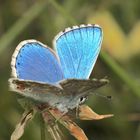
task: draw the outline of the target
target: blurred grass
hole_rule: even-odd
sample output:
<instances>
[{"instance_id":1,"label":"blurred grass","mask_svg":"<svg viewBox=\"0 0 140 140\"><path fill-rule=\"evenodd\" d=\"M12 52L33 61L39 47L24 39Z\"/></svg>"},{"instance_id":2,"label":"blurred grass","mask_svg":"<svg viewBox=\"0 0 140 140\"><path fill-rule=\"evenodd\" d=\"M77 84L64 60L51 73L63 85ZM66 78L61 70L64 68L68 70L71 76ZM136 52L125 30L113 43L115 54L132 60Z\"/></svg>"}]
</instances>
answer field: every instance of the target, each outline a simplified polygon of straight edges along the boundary
<instances>
[{"instance_id":1,"label":"blurred grass","mask_svg":"<svg viewBox=\"0 0 140 140\"><path fill-rule=\"evenodd\" d=\"M99 113L114 113L115 117L111 119L105 120L98 122L79 122L79 124L85 131L90 140L95 139L106 140L110 140L114 139L118 140L139 140L140 134L140 122L138 114L140 113L139 106L140 108L140 102L139 98L140 94L140 77L139 79L140 71L139 58L140 50L139 34L140 32L139 28L140 8L140 1L136 0L135 3L133 0L121 1L114 1L106 0L108 1L88 0L90 1L79 0L63 1L57 0L57 2L53 0L43 1L42 0L38 1L34 0L30 1L10 1L0 2L0 54L0 85L1 89L0 96L0 109L1 113L0 118L0 140L7 140L13 130L16 123L20 117L22 110L18 103L16 101L14 94L7 92L7 80L10 76L9 71L12 50L16 47L18 40L21 40L31 38L36 38L45 42L50 45L50 43L53 37L58 31L62 30L66 27L79 23L84 23L86 21L99 24L103 27L105 42L103 40L103 50L100 56L94 69L93 77L103 77L107 75L111 81L109 85L97 91L98 92L104 94L110 94L114 97L112 101L108 101L98 97L89 98L88 104L94 106L94 110ZM22 140L29 139L40 139L39 127L34 121L29 124L22 139ZM137 119L131 120L127 119L136 114ZM104 11L107 11L109 15L105 15Z\"/></svg>"},{"instance_id":2,"label":"blurred grass","mask_svg":"<svg viewBox=\"0 0 140 140\"><path fill-rule=\"evenodd\" d=\"M41 1L36 3L30 8L29 9L29 10L24 13L21 18L17 21L16 22L4 35L0 38L0 54L9 46L12 41L14 41L19 34L21 34L26 27L29 26L29 25L36 17L40 15L40 14L44 9L45 8L46 8L47 1Z\"/></svg>"}]
</instances>

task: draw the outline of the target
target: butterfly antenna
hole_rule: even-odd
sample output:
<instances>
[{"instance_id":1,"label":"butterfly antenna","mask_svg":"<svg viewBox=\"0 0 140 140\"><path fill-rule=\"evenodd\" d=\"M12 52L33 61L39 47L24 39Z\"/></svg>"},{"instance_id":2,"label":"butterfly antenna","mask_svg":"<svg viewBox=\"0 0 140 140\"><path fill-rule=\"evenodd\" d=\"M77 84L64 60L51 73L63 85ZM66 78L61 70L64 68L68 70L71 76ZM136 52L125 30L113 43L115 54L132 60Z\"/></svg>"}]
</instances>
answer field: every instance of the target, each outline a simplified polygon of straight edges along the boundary
<instances>
[{"instance_id":1,"label":"butterfly antenna","mask_svg":"<svg viewBox=\"0 0 140 140\"><path fill-rule=\"evenodd\" d=\"M98 93L95 93L95 95L102 97L108 100L111 100L112 98L112 96L108 95L109 96L102 95Z\"/></svg>"}]
</instances>

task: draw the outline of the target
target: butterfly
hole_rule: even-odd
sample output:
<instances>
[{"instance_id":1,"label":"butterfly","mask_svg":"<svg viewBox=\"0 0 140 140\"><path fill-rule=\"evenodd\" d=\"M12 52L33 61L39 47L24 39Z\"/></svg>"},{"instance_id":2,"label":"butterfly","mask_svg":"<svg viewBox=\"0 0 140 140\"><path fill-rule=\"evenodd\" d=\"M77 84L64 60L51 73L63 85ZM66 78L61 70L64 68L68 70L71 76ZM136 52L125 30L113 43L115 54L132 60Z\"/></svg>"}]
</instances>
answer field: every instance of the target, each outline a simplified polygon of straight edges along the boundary
<instances>
[{"instance_id":1,"label":"butterfly","mask_svg":"<svg viewBox=\"0 0 140 140\"><path fill-rule=\"evenodd\" d=\"M100 51L103 34L101 27L95 24L94 25L88 24L86 25L74 26L71 28L67 28L56 36L53 41L53 44L55 51L50 48L42 43L34 39L22 41L16 48L12 56L11 66L12 70L12 78L9 79L10 87L11 90L16 92L23 96L42 103L47 103L50 107L55 108L64 113L67 113L68 111L73 109L85 102L85 101L90 94L93 94L96 89L108 83L108 80L102 79L96 80L98 79L88 79L92 71Z\"/></svg>"}]
</instances>

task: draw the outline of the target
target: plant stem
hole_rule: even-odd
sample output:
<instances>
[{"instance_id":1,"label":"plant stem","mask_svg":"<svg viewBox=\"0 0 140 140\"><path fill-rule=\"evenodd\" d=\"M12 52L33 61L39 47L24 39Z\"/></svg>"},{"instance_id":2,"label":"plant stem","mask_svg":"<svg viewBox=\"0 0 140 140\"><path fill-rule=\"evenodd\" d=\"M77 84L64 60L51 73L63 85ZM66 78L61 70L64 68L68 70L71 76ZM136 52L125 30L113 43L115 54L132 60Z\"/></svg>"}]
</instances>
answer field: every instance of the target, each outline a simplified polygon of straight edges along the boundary
<instances>
[{"instance_id":1,"label":"plant stem","mask_svg":"<svg viewBox=\"0 0 140 140\"><path fill-rule=\"evenodd\" d=\"M5 49L11 44L11 42L26 28L39 14L40 16L40 14L46 6L46 3L48 2L44 1L39 1L41 2L37 2L30 8L29 9L29 10L23 14L21 18L17 21L16 22L4 35L0 38L0 55L4 50Z\"/></svg>"},{"instance_id":2,"label":"plant stem","mask_svg":"<svg viewBox=\"0 0 140 140\"><path fill-rule=\"evenodd\" d=\"M123 82L125 82L131 90L136 96L140 97L140 89L138 88L138 84L135 80L135 79L130 76L129 73L128 73L118 64L105 52L101 52L100 55L102 59L112 70ZM56 0L49 0L54 7L68 20L71 24L74 24L78 22L67 12L66 11L63 7L56 2Z\"/></svg>"},{"instance_id":3,"label":"plant stem","mask_svg":"<svg viewBox=\"0 0 140 140\"><path fill-rule=\"evenodd\" d=\"M41 140L46 140L46 127L45 122L42 116L42 114L38 114L40 115L40 128Z\"/></svg>"}]
</instances>

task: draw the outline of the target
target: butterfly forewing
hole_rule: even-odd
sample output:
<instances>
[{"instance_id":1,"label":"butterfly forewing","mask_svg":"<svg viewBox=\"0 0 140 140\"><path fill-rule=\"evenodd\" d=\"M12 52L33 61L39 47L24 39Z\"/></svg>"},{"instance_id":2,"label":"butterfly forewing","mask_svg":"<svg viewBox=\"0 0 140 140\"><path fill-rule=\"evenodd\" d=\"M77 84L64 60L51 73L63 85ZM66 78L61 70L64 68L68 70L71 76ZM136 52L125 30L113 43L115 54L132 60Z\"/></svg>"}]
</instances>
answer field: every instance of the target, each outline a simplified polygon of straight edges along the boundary
<instances>
[{"instance_id":1,"label":"butterfly forewing","mask_svg":"<svg viewBox=\"0 0 140 140\"><path fill-rule=\"evenodd\" d=\"M12 74L14 78L17 78L27 80L31 80L35 81L51 83L55 83L58 81L63 79L63 74L59 63L54 53L51 49L47 47L43 44L35 40L27 40L22 42L21 42L16 49L13 55L11 64L12 68Z\"/></svg>"},{"instance_id":2,"label":"butterfly forewing","mask_svg":"<svg viewBox=\"0 0 140 140\"><path fill-rule=\"evenodd\" d=\"M98 56L101 47L102 37L102 29L97 25L81 25L79 28L78 26L71 28L69 28L57 35L54 40L54 46L60 59L62 70L63 68L64 75L66 79L76 78L77 79L85 79L89 78L91 72Z\"/></svg>"}]
</instances>

